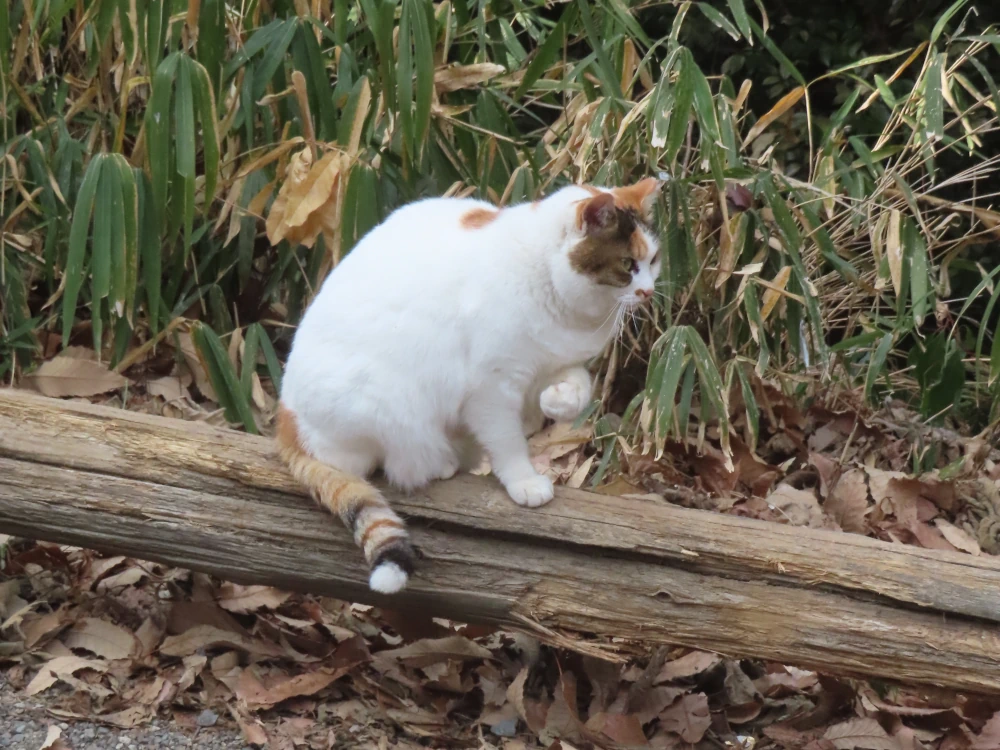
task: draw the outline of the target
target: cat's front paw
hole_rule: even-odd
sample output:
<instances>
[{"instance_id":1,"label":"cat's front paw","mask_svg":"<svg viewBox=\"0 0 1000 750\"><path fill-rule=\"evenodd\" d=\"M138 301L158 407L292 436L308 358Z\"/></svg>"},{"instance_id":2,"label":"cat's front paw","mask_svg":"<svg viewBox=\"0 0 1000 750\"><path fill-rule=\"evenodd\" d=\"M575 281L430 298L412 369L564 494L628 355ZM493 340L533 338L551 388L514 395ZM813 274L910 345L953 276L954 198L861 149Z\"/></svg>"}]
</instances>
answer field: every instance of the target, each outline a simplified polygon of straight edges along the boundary
<instances>
[{"instance_id":1,"label":"cat's front paw","mask_svg":"<svg viewBox=\"0 0 1000 750\"><path fill-rule=\"evenodd\" d=\"M571 422L575 420L585 411L591 400L591 388L589 383L584 384L575 380L567 380L550 386L544 389L540 396L540 407L545 416L558 422Z\"/></svg>"},{"instance_id":2,"label":"cat's front paw","mask_svg":"<svg viewBox=\"0 0 1000 750\"><path fill-rule=\"evenodd\" d=\"M515 503L525 507L538 507L550 501L554 496L553 482L547 477L540 474L529 478L510 483L506 487L508 494Z\"/></svg>"}]
</instances>

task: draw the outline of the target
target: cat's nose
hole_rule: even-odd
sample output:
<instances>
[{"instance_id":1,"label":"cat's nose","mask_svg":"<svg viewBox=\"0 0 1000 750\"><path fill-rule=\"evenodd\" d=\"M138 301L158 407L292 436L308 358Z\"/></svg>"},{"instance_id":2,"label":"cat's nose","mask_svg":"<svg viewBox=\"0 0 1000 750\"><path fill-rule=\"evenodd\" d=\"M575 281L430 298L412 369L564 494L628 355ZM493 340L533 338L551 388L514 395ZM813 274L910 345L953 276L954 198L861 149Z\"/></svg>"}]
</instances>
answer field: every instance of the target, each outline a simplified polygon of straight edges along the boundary
<instances>
[{"instance_id":1,"label":"cat's nose","mask_svg":"<svg viewBox=\"0 0 1000 750\"><path fill-rule=\"evenodd\" d=\"M638 288L635 292L637 297L643 300L647 300L653 296L653 289Z\"/></svg>"}]
</instances>

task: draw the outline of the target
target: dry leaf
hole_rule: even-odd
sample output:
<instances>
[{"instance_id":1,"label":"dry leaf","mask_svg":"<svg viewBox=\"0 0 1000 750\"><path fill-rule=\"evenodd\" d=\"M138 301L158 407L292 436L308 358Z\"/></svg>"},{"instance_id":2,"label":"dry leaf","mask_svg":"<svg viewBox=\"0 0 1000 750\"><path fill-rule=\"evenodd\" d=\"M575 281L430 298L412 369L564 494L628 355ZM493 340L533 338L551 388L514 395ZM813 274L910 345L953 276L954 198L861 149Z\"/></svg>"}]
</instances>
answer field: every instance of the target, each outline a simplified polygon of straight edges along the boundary
<instances>
[{"instance_id":1,"label":"dry leaf","mask_svg":"<svg viewBox=\"0 0 1000 750\"><path fill-rule=\"evenodd\" d=\"M971 750L997 750L1000 746L1000 710L988 720L974 740L971 746Z\"/></svg>"},{"instance_id":2,"label":"dry leaf","mask_svg":"<svg viewBox=\"0 0 1000 750\"><path fill-rule=\"evenodd\" d=\"M856 718L828 727L822 738L828 740L839 750L900 750L898 741L889 736L876 719L868 718Z\"/></svg>"},{"instance_id":3,"label":"dry leaf","mask_svg":"<svg viewBox=\"0 0 1000 750\"><path fill-rule=\"evenodd\" d=\"M478 63L467 65L454 65L436 70L434 76L435 87L440 93L472 88L504 72L506 68L495 63Z\"/></svg>"},{"instance_id":4,"label":"dry leaf","mask_svg":"<svg viewBox=\"0 0 1000 750\"><path fill-rule=\"evenodd\" d=\"M780 269L771 283L765 289L763 296L760 315L762 320L766 320L770 315L776 306L782 295L790 278L792 269L791 266L785 266Z\"/></svg>"},{"instance_id":5,"label":"dry leaf","mask_svg":"<svg viewBox=\"0 0 1000 750\"><path fill-rule=\"evenodd\" d=\"M934 518L935 525L947 541L956 548L975 556L981 555L981 549L977 541L971 537L968 533L942 518Z\"/></svg>"},{"instance_id":6,"label":"dry leaf","mask_svg":"<svg viewBox=\"0 0 1000 750\"><path fill-rule=\"evenodd\" d=\"M820 528L824 526L823 513L815 496L812 492L797 489L782 482L766 499L767 504L774 509L790 524L794 526L807 526L813 528Z\"/></svg>"},{"instance_id":7,"label":"dry leaf","mask_svg":"<svg viewBox=\"0 0 1000 750\"><path fill-rule=\"evenodd\" d=\"M92 660L74 656L61 656L48 661L40 667L39 671L27 686L26 695L35 695L47 689L60 680L68 681L76 672L87 669L99 672L106 672L109 666L107 662L100 660Z\"/></svg>"},{"instance_id":8,"label":"dry leaf","mask_svg":"<svg viewBox=\"0 0 1000 750\"><path fill-rule=\"evenodd\" d=\"M556 738L568 738L574 741L580 741L583 737L583 725L577 712L577 687L576 680L573 674L567 671L562 673L554 692L554 700L547 714L544 729L540 737L547 742Z\"/></svg>"},{"instance_id":9,"label":"dry leaf","mask_svg":"<svg viewBox=\"0 0 1000 750\"><path fill-rule=\"evenodd\" d=\"M230 612L247 613L262 609L275 609L282 605L292 595L288 592L283 592L271 587L262 585L244 586L228 582L224 582L220 587L218 601L219 605Z\"/></svg>"},{"instance_id":10,"label":"dry leaf","mask_svg":"<svg viewBox=\"0 0 1000 750\"><path fill-rule=\"evenodd\" d=\"M218 397L212 385L205 365L189 331L179 331L176 336L187 366L194 379L195 384L199 392L206 398L212 401L218 402Z\"/></svg>"},{"instance_id":11,"label":"dry leaf","mask_svg":"<svg viewBox=\"0 0 1000 750\"><path fill-rule=\"evenodd\" d=\"M165 656L188 656L202 650L222 646L238 649L259 656L285 656L285 650L273 644L250 638L235 632L222 630L211 625L201 625L193 627L181 634L165 638L158 651Z\"/></svg>"},{"instance_id":12,"label":"dry leaf","mask_svg":"<svg viewBox=\"0 0 1000 750\"><path fill-rule=\"evenodd\" d=\"M462 636L452 636L439 639L424 639L398 649L382 651L375 655L375 660L379 662L390 660L402 661L411 666L419 668L447 660L492 659L492 654L489 650Z\"/></svg>"},{"instance_id":13,"label":"dry leaf","mask_svg":"<svg viewBox=\"0 0 1000 750\"><path fill-rule=\"evenodd\" d=\"M886 250L892 283L896 296L900 294L902 286L902 267L903 257L901 237L901 214L899 210L894 209L890 212L888 230L886 237Z\"/></svg>"},{"instance_id":14,"label":"dry leaf","mask_svg":"<svg viewBox=\"0 0 1000 750\"><path fill-rule=\"evenodd\" d=\"M179 374L163 376L146 382L146 389L149 395L163 398L167 403L190 397L186 384ZM190 383L190 374L187 379Z\"/></svg>"},{"instance_id":15,"label":"dry leaf","mask_svg":"<svg viewBox=\"0 0 1000 750\"><path fill-rule=\"evenodd\" d=\"M154 714L152 708L148 706L133 706L117 712L101 715L100 718L102 722L126 729L135 727L148 722L153 718Z\"/></svg>"},{"instance_id":16,"label":"dry leaf","mask_svg":"<svg viewBox=\"0 0 1000 750\"><path fill-rule=\"evenodd\" d=\"M833 487L823 507L827 514L845 531L855 533L864 533L866 529L865 516L868 510L868 488L865 476L860 470L852 469L843 474Z\"/></svg>"},{"instance_id":17,"label":"dry leaf","mask_svg":"<svg viewBox=\"0 0 1000 750\"><path fill-rule=\"evenodd\" d=\"M84 618L69 631L63 639L64 644L71 649L84 649L108 660L124 659L137 654L139 643L133 634L118 626L106 621L93 618Z\"/></svg>"},{"instance_id":18,"label":"dry leaf","mask_svg":"<svg viewBox=\"0 0 1000 750\"><path fill-rule=\"evenodd\" d=\"M751 129L748 133L742 145L745 148L757 138L768 127L796 104L805 95L805 90L801 85L794 89L785 95L775 104L773 108L760 118Z\"/></svg>"},{"instance_id":19,"label":"dry leaf","mask_svg":"<svg viewBox=\"0 0 1000 750\"><path fill-rule=\"evenodd\" d=\"M236 686L235 695L252 708L270 707L293 697L315 694L345 674L349 668L329 672L317 671L280 679L269 685L262 683L250 669L244 670Z\"/></svg>"},{"instance_id":20,"label":"dry leaf","mask_svg":"<svg viewBox=\"0 0 1000 750\"><path fill-rule=\"evenodd\" d=\"M688 694L664 711L660 717L661 725L664 729L680 736L684 741L692 744L700 741L711 724L711 720L707 697L704 693Z\"/></svg>"},{"instance_id":21,"label":"dry leaf","mask_svg":"<svg viewBox=\"0 0 1000 750\"><path fill-rule=\"evenodd\" d=\"M108 369L106 365L65 352L44 363L32 374L24 378L22 382L26 386L50 397L88 397L119 389L127 385L129 381L123 376Z\"/></svg>"},{"instance_id":22,"label":"dry leaf","mask_svg":"<svg viewBox=\"0 0 1000 750\"><path fill-rule=\"evenodd\" d=\"M46 736L39 750L71 750L70 746L61 738L62 730L57 726L53 725L48 727Z\"/></svg>"},{"instance_id":23,"label":"dry leaf","mask_svg":"<svg viewBox=\"0 0 1000 750\"><path fill-rule=\"evenodd\" d=\"M313 165L312 149L306 148L293 155L286 170L285 178L272 205L266 221L267 236L272 245L276 245L284 239L294 246L300 244L308 248L313 246L320 233L324 234L327 249L331 251L339 246L337 239L340 226L340 213L342 193L343 171L349 164L348 157L336 150L332 150Z\"/></svg>"},{"instance_id":24,"label":"dry leaf","mask_svg":"<svg viewBox=\"0 0 1000 750\"><path fill-rule=\"evenodd\" d=\"M639 719L635 714L618 714L598 713L591 717L585 725L588 730L594 732L600 732L617 743L629 747L648 747L648 742Z\"/></svg>"},{"instance_id":25,"label":"dry leaf","mask_svg":"<svg viewBox=\"0 0 1000 750\"><path fill-rule=\"evenodd\" d=\"M656 684L694 676L702 673L716 666L722 661L722 657L717 654L701 651L692 651L684 656L664 664L654 681Z\"/></svg>"}]
</instances>

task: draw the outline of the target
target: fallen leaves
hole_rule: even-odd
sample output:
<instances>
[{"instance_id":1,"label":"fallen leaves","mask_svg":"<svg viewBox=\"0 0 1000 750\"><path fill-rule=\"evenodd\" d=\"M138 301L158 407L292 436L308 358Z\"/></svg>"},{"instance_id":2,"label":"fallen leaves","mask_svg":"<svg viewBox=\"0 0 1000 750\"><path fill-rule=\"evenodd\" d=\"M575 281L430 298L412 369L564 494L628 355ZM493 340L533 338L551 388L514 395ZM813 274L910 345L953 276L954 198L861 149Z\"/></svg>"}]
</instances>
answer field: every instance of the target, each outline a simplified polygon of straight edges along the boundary
<instances>
[{"instance_id":1,"label":"fallen leaves","mask_svg":"<svg viewBox=\"0 0 1000 750\"><path fill-rule=\"evenodd\" d=\"M136 636L121 627L107 621L95 618L83 618L63 637L63 642L69 649L83 649L107 660L124 659L134 655L138 652L140 644Z\"/></svg>"},{"instance_id":2,"label":"fallen leaves","mask_svg":"<svg viewBox=\"0 0 1000 750\"><path fill-rule=\"evenodd\" d=\"M127 378L109 369L106 364L95 361L92 350L81 347L70 347L58 356L45 362L33 373L23 378L22 383L24 387L30 388L50 397L90 397L122 388L130 383Z\"/></svg>"},{"instance_id":3,"label":"fallen leaves","mask_svg":"<svg viewBox=\"0 0 1000 750\"><path fill-rule=\"evenodd\" d=\"M209 625L198 625L181 634L165 638L159 649L161 655L182 657L213 648L223 647L236 649L258 656L279 656L285 654L285 650L274 644L247 637L241 633L225 630Z\"/></svg>"},{"instance_id":4,"label":"fallen leaves","mask_svg":"<svg viewBox=\"0 0 1000 750\"><path fill-rule=\"evenodd\" d=\"M888 735L875 718L855 718L829 727L823 735L823 739L828 740L837 750L852 750L856 748L864 750L901 750L898 741Z\"/></svg>"},{"instance_id":5,"label":"fallen leaves","mask_svg":"<svg viewBox=\"0 0 1000 750\"><path fill-rule=\"evenodd\" d=\"M867 481L863 472L855 468L844 473L832 488L823 506L825 511L844 531L854 533L865 533L867 528L865 517L869 509L869 497Z\"/></svg>"}]
</instances>

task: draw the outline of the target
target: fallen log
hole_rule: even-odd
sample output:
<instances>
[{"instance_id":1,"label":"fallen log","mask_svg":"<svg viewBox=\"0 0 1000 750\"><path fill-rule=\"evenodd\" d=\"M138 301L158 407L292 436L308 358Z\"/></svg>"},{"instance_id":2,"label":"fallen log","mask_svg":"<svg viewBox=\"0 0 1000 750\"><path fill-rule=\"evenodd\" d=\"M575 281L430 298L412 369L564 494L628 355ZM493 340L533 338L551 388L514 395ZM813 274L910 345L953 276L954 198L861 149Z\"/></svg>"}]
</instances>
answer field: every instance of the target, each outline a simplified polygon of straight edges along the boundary
<instances>
[{"instance_id":1,"label":"fallen log","mask_svg":"<svg viewBox=\"0 0 1000 750\"><path fill-rule=\"evenodd\" d=\"M407 497L389 494L396 508L407 517L423 560L407 591L389 598L371 593L360 554L339 522L315 506L282 469L269 440L209 426L0 390L0 532L85 547L207 572L239 583L258 583L473 622L486 622L532 632L550 641L614 658L614 652L589 634L689 646L733 656L754 657L850 676L871 676L1000 694L1000 560L884 543L858 535L786 526L676 507L658 502L561 489L552 503L535 510L518 508L491 479L463 475Z\"/></svg>"}]
</instances>

